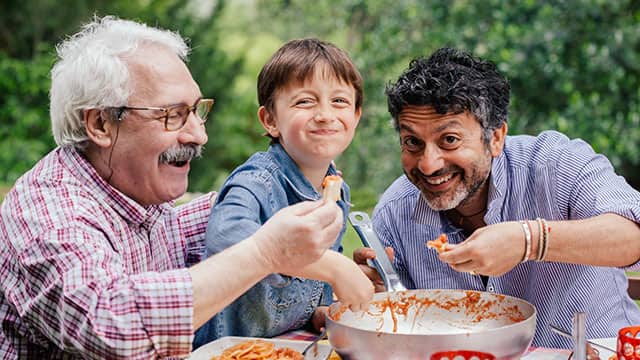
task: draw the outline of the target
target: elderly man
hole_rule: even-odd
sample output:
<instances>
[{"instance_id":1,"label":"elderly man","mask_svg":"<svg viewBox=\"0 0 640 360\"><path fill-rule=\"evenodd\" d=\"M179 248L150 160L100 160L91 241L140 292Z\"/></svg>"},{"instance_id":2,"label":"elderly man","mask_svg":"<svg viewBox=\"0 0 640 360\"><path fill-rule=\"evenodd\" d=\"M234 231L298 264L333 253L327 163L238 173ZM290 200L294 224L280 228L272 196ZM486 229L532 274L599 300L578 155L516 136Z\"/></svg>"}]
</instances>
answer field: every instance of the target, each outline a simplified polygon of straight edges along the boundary
<instances>
[{"instance_id":1,"label":"elderly man","mask_svg":"<svg viewBox=\"0 0 640 360\"><path fill-rule=\"evenodd\" d=\"M622 268L629 267L637 269L640 256L640 194L615 173L609 161L581 140L571 140L558 132L547 131L537 136L506 136L510 86L493 64L454 49L445 48L437 51L431 57L415 59L394 84L387 88L389 109L399 133L405 175L396 180L384 193L374 211L373 222L380 239L395 252L395 265L405 285L411 288L442 288L483 290L515 296L533 303L538 311L537 329L533 342L536 346L571 347L570 341L550 331L549 324L569 330L574 312L587 312L587 335L592 338L615 337L618 329L627 325L640 323L640 311L627 294L627 280ZM447 250L439 254L424 244L445 233L450 241ZM360 248L353 257L374 277L363 260L375 256L369 251Z\"/></svg>"},{"instance_id":2,"label":"elderly man","mask_svg":"<svg viewBox=\"0 0 640 360\"><path fill-rule=\"evenodd\" d=\"M282 210L250 238L196 265L204 251L204 235L213 195L209 194L177 208L171 202L186 191L190 161L199 155L207 137L203 126L214 100L204 98L184 63L189 48L178 34L108 17L96 20L58 47L59 59L52 70L51 115L56 148L19 179L3 203L0 216L1 265L0 300L0 358L149 358L186 356L190 353L194 330L261 279L273 272L305 277L305 266L318 259L337 237L343 223L340 209L333 203L306 202ZM329 275L309 274L320 280L335 282Z\"/></svg>"}]
</instances>

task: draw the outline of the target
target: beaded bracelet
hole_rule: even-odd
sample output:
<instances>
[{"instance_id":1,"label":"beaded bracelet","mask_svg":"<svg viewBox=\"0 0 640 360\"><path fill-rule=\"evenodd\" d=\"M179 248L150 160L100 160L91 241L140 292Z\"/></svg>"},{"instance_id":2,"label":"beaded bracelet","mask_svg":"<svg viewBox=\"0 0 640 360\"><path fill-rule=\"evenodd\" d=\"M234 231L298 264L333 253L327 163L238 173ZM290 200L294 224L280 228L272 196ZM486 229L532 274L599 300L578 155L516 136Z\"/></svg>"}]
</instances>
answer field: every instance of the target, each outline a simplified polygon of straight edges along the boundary
<instances>
[{"instance_id":1,"label":"beaded bracelet","mask_svg":"<svg viewBox=\"0 0 640 360\"><path fill-rule=\"evenodd\" d=\"M529 229L529 227L525 221L520 221L520 223L523 229L525 237L525 252L521 262L522 263L528 260L529 257L531 252L531 233Z\"/></svg>"}]
</instances>

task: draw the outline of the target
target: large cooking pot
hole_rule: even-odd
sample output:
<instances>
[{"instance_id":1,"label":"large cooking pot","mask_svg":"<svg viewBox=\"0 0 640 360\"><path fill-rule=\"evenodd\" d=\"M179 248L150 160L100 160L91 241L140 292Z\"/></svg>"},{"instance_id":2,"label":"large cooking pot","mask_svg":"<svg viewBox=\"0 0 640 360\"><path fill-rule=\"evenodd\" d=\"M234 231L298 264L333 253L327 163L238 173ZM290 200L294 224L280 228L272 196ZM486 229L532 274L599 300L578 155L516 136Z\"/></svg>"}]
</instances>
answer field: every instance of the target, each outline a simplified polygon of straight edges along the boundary
<instances>
[{"instance_id":1,"label":"large cooking pot","mask_svg":"<svg viewBox=\"0 0 640 360\"><path fill-rule=\"evenodd\" d=\"M500 294L466 290L404 290L373 229L368 214L360 212L349 214L349 219L365 245L373 248L377 255L375 266L382 277L388 290L398 290L390 292L377 293L366 311L353 312L337 302L330 306L327 327L330 343L344 359L369 360L393 360L428 359L437 352L461 350L473 350L489 353L499 359L516 359L521 357L530 345L534 335L536 323L536 311L534 306L524 300Z\"/></svg>"},{"instance_id":2,"label":"large cooking pot","mask_svg":"<svg viewBox=\"0 0 640 360\"><path fill-rule=\"evenodd\" d=\"M353 312L338 303L331 304L326 324L330 343L344 359L370 360L415 359L429 359L432 354L442 351L461 350L474 350L490 353L498 359L519 359L530 345L534 335L536 323L536 311L534 306L523 300L508 296L486 292L459 290L409 290L396 292L377 293L366 311Z\"/></svg>"}]
</instances>

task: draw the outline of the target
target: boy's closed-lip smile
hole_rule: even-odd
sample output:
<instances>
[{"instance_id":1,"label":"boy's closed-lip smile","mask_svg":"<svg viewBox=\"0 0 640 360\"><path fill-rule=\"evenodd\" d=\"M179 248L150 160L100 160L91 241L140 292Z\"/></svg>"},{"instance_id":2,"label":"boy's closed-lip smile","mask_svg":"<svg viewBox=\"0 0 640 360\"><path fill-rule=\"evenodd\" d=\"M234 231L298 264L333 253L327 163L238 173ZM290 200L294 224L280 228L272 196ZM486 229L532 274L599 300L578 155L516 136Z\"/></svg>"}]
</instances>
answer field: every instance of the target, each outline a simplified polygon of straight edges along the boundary
<instances>
[{"instance_id":1,"label":"boy's closed-lip smile","mask_svg":"<svg viewBox=\"0 0 640 360\"><path fill-rule=\"evenodd\" d=\"M327 128L329 129L321 129L310 130L311 134L316 135L331 135L335 134L339 132L339 130L333 129Z\"/></svg>"}]
</instances>

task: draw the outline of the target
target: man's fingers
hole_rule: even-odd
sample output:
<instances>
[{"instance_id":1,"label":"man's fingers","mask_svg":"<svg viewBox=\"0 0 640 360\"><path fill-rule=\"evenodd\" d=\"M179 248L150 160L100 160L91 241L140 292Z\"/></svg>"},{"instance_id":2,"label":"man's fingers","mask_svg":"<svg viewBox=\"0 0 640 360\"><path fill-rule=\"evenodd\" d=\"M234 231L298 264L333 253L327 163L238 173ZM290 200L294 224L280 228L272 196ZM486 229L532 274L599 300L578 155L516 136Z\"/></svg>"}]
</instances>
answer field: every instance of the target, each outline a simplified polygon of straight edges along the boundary
<instances>
[{"instance_id":1,"label":"man's fingers","mask_svg":"<svg viewBox=\"0 0 640 360\"><path fill-rule=\"evenodd\" d=\"M368 259L372 259L375 258L375 252L373 249L365 247L361 247L354 250L353 255L353 260L358 264L362 265L366 265Z\"/></svg>"},{"instance_id":2,"label":"man's fingers","mask_svg":"<svg viewBox=\"0 0 640 360\"><path fill-rule=\"evenodd\" d=\"M394 249L390 247L386 247L385 250L385 251L391 262L395 261L394 260L395 255L394 253Z\"/></svg>"}]
</instances>

